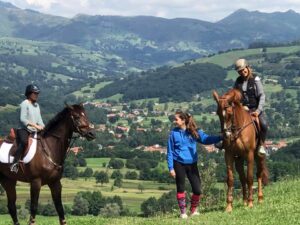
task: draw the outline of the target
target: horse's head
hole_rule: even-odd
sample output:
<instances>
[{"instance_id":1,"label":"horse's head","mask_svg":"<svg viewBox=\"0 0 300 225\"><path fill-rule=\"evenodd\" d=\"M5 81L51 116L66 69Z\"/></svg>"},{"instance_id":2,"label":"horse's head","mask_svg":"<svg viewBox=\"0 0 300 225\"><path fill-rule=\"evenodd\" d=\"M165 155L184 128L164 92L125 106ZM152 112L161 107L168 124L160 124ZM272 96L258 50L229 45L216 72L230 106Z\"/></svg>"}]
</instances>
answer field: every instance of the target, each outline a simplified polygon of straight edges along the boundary
<instances>
[{"instance_id":1,"label":"horse's head","mask_svg":"<svg viewBox=\"0 0 300 225\"><path fill-rule=\"evenodd\" d=\"M241 95L239 91L235 89L231 89L226 93L223 96L219 97L218 93L214 90L213 93L214 98L218 105L217 113L220 119L221 125L221 129L225 136L225 137L229 138L232 134L232 130L234 129L234 107L238 105L240 105Z\"/></svg>"},{"instance_id":2,"label":"horse's head","mask_svg":"<svg viewBox=\"0 0 300 225\"><path fill-rule=\"evenodd\" d=\"M95 138L95 132L94 127L89 121L84 108L83 105L84 104L74 105L70 105L66 104L66 108L69 110L73 125L74 129L74 133L75 132L79 133L82 137L84 137L88 140L96 139Z\"/></svg>"}]
</instances>

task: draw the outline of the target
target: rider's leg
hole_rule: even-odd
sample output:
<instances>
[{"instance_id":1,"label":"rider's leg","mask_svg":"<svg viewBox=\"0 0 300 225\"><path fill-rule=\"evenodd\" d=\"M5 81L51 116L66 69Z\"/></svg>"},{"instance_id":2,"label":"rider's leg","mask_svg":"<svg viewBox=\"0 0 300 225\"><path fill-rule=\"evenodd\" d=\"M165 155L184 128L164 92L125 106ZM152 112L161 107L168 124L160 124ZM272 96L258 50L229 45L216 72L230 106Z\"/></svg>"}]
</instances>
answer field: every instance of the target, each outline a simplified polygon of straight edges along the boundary
<instances>
[{"instance_id":1,"label":"rider's leg","mask_svg":"<svg viewBox=\"0 0 300 225\"><path fill-rule=\"evenodd\" d=\"M17 132L17 141L18 145L14 159L11 167L11 171L16 172L18 171L18 164L20 160L24 150L28 143L29 132L27 130L23 129L18 129Z\"/></svg>"},{"instance_id":2,"label":"rider's leg","mask_svg":"<svg viewBox=\"0 0 300 225\"><path fill-rule=\"evenodd\" d=\"M266 121L264 113L263 112L259 115L260 129L261 127L260 136L260 140L261 140L259 149L259 153L263 155L265 155L266 154L264 145L265 143L268 127L267 121Z\"/></svg>"}]
</instances>

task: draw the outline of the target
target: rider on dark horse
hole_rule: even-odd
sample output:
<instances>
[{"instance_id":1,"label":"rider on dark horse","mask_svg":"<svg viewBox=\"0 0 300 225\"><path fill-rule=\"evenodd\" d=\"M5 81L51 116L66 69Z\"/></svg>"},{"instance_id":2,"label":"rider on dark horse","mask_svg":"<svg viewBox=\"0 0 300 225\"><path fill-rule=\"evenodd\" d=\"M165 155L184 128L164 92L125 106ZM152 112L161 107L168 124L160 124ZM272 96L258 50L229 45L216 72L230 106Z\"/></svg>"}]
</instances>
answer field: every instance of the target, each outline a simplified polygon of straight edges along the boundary
<instances>
[{"instance_id":1,"label":"rider on dark horse","mask_svg":"<svg viewBox=\"0 0 300 225\"><path fill-rule=\"evenodd\" d=\"M260 128L260 145L258 153L262 155L266 154L264 145L266 137L268 126L263 112L263 108L265 103L265 95L262 84L260 79L257 75L253 74L251 69L248 63L245 59L238 59L235 63L235 70L238 72L239 76L235 81L234 88L239 89L242 94L243 98L241 103L248 108L252 115L259 118Z\"/></svg>"},{"instance_id":2,"label":"rider on dark horse","mask_svg":"<svg viewBox=\"0 0 300 225\"><path fill-rule=\"evenodd\" d=\"M41 116L39 104L37 102L38 96L41 90L35 85L31 84L26 87L25 93L26 99L20 105L20 125L17 131L17 141L18 145L14 159L12 164L10 168L12 172L17 173L19 168L19 162L23 153L24 149L28 146L28 139L30 134L43 130L44 124Z\"/></svg>"}]
</instances>

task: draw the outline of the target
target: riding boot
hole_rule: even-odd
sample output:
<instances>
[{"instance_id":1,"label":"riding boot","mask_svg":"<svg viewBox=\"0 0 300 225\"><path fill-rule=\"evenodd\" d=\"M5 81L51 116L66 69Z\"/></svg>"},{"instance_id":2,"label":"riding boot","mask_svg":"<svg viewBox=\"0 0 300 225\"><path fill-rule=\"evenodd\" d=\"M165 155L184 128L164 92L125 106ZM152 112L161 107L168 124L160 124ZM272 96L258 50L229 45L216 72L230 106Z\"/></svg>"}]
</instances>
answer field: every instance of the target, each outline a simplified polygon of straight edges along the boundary
<instances>
[{"instance_id":1,"label":"riding boot","mask_svg":"<svg viewBox=\"0 0 300 225\"><path fill-rule=\"evenodd\" d=\"M11 166L10 167L11 172L13 172L17 173L19 168L19 162L21 158L23 150L23 146L24 145L20 144L17 149L16 151L16 155L15 153L14 159Z\"/></svg>"}]
</instances>

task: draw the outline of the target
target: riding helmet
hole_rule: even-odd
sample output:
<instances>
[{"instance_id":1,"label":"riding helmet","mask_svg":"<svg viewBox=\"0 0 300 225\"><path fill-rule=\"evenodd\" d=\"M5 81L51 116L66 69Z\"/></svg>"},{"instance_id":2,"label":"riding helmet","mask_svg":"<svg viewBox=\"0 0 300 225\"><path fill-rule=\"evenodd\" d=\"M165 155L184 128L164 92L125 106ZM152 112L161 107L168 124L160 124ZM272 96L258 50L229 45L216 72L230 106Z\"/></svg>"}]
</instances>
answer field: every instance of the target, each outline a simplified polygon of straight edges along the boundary
<instances>
[{"instance_id":1,"label":"riding helmet","mask_svg":"<svg viewBox=\"0 0 300 225\"><path fill-rule=\"evenodd\" d=\"M25 92L25 96L28 97L31 93L35 93L39 94L40 92L40 90L38 86L33 84L29 84L31 85L27 85Z\"/></svg>"}]
</instances>

